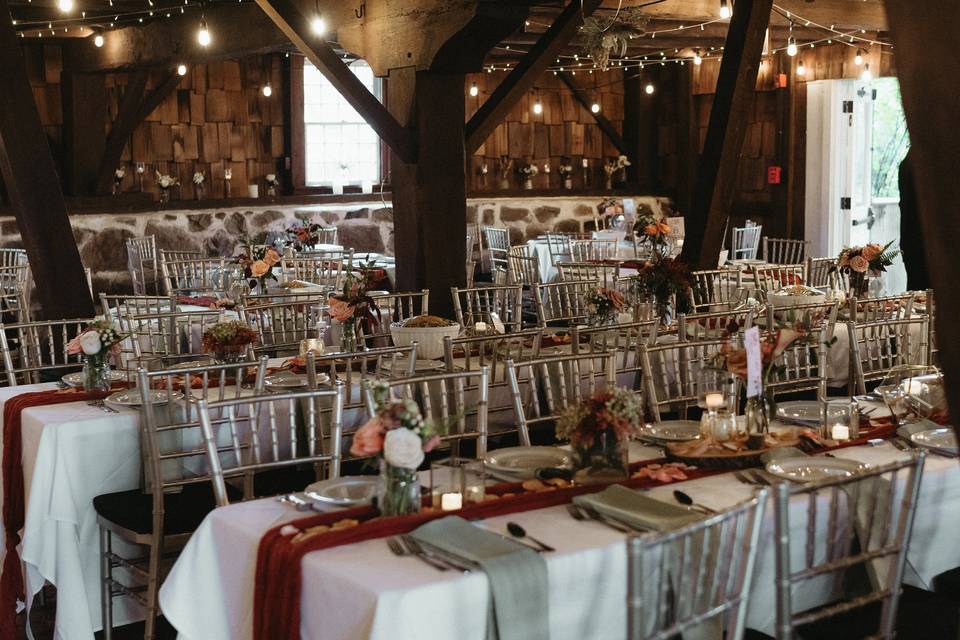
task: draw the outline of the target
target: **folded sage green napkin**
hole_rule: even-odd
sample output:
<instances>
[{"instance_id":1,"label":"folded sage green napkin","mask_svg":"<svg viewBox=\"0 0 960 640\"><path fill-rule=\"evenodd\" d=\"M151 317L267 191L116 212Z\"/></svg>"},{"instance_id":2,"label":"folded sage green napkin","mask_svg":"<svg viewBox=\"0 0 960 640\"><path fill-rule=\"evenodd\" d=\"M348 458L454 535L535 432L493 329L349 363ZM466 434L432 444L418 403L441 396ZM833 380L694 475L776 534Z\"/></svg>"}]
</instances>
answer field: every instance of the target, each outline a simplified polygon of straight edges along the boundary
<instances>
[{"instance_id":1,"label":"folded sage green napkin","mask_svg":"<svg viewBox=\"0 0 960 640\"><path fill-rule=\"evenodd\" d=\"M808 454L795 447L776 447L761 455L760 459L764 465L777 460L781 460L789 458L802 457L808 457Z\"/></svg>"},{"instance_id":2,"label":"folded sage green napkin","mask_svg":"<svg viewBox=\"0 0 960 640\"><path fill-rule=\"evenodd\" d=\"M901 426L897 430L897 435L904 439L909 441L911 436L914 434L940 428L943 426L927 419L922 419L917 422Z\"/></svg>"},{"instance_id":3,"label":"folded sage green napkin","mask_svg":"<svg viewBox=\"0 0 960 640\"><path fill-rule=\"evenodd\" d=\"M616 519L636 528L664 532L676 529L704 518L704 514L692 511L683 506L665 502L614 483L599 493L577 496L573 498L574 503L591 507L602 514Z\"/></svg>"},{"instance_id":4,"label":"folded sage green napkin","mask_svg":"<svg viewBox=\"0 0 960 640\"><path fill-rule=\"evenodd\" d=\"M491 590L492 611L487 630L487 640L549 640L549 611L547 567L544 559L533 550L470 523L460 517L450 516L423 525L410 534L419 541L440 550L477 563L487 575Z\"/></svg>"}]
</instances>

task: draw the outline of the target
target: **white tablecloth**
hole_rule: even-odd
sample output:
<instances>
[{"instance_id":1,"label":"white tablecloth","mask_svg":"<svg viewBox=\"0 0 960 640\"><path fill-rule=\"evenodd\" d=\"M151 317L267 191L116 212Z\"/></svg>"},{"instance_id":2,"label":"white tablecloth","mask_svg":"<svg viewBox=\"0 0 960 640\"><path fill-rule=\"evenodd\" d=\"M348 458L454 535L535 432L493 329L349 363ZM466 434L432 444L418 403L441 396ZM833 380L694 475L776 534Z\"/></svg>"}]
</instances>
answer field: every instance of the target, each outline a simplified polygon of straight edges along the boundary
<instances>
[{"instance_id":1,"label":"white tablecloth","mask_svg":"<svg viewBox=\"0 0 960 640\"><path fill-rule=\"evenodd\" d=\"M382 540L372 540L315 552L304 557L301 638L419 640L456 638L483 640L489 592L484 574L441 573L412 559L393 557ZM190 541L161 590L161 603L167 618L185 640L220 639L244 640L251 638L253 591L257 546L265 530L303 515L268 499L219 508L210 514ZM598 523L573 521L562 506L489 519L480 525L503 532L507 520L519 521L531 534L556 546L558 552L544 555L549 571L550 632L553 639L625 639L626 557L622 535ZM953 542L960 523L960 468L955 460L930 457L925 470L909 559L921 584L927 584L934 575L960 565L960 548ZM767 511L748 616L748 626L771 633L775 617L775 603L772 510ZM714 508L723 508L748 497L753 489L727 474L682 483L682 488L696 500ZM889 462L905 454L887 444L877 447L854 447L835 454L873 463ZM806 606L822 603L827 594L820 587L798 594ZM652 489L650 493L668 501L675 484ZM798 517L804 513L807 505L801 501L796 506ZM805 550L795 544L798 555Z\"/></svg>"},{"instance_id":2,"label":"white tablecloth","mask_svg":"<svg viewBox=\"0 0 960 640\"><path fill-rule=\"evenodd\" d=\"M552 262L548 245L546 240L539 240L535 239L527 242L532 254L536 257L541 278L544 283L551 283L559 277L559 270ZM617 255L612 259L623 260L632 260L636 258L634 254L634 248L631 243L621 242L617 248ZM563 258L559 261L570 261L566 258ZM632 275L626 272L620 275ZM635 269L631 273L636 274Z\"/></svg>"}]
</instances>

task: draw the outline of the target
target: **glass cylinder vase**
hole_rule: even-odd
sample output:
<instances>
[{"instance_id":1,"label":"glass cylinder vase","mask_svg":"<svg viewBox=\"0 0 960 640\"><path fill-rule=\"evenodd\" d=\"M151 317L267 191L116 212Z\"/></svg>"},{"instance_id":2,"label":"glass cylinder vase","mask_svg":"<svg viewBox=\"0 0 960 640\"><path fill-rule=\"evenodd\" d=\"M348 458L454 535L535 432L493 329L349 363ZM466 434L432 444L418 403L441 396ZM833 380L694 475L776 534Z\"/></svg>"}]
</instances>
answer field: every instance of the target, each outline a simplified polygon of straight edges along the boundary
<instances>
[{"instance_id":1,"label":"glass cylinder vase","mask_svg":"<svg viewBox=\"0 0 960 640\"><path fill-rule=\"evenodd\" d=\"M604 430L596 433L591 442L580 442L573 445L575 464L574 481L583 484L595 484L616 482L628 478L628 442L626 438L619 438L612 430Z\"/></svg>"},{"instance_id":2,"label":"glass cylinder vase","mask_svg":"<svg viewBox=\"0 0 960 640\"><path fill-rule=\"evenodd\" d=\"M421 495L420 482L415 469L396 467L381 459L378 486L377 503L382 516L398 516L418 513L421 508Z\"/></svg>"},{"instance_id":3,"label":"glass cylinder vase","mask_svg":"<svg viewBox=\"0 0 960 640\"><path fill-rule=\"evenodd\" d=\"M341 328L341 336L340 351L345 352L354 352L358 350L357 323L355 318L349 318L342 323Z\"/></svg>"},{"instance_id":4,"label":"glass cylinder vase","mask_svg":"<svg viewBox=\"0 0 960 640\"><path fill-rule=\"evenodd\" d=\"M110 379L110 367L103 354L97 354L84 356L82 373L83 381L83 387L85 391L109 391L111 386Z\"/></svg>"},{"instance_id":5,"label":"glass cylinder vase","mask_svg":"<svg viewBox=\"0 0 960 640\"><path fill-rule=\"evenodd\" d=\"M745 408L746 426L748 437L748 448L757 449L763 447L763 440L776 416L776 403L771 390L764 389L759 395L747 398Z\"/></svg>"}]
</instances>

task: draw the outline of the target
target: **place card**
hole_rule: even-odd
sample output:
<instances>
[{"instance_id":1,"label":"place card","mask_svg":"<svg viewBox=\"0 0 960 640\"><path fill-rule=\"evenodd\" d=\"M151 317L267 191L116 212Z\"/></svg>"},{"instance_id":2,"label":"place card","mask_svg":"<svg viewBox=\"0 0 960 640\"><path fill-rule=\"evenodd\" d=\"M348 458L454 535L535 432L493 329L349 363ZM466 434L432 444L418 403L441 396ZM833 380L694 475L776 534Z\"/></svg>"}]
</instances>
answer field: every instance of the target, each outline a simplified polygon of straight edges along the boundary
<instances>
[{"instance_id":1,"label":"place card","mask_svg":"<svg viewBox=\"0 0 960 640\"><path fill-rule=\"evenodd\" d=\"M747 397L756 397L762 394L762 360L760 342L759 327L752 327L744 332L744 343L747 359Z\"/></svg>"}]
</instances>

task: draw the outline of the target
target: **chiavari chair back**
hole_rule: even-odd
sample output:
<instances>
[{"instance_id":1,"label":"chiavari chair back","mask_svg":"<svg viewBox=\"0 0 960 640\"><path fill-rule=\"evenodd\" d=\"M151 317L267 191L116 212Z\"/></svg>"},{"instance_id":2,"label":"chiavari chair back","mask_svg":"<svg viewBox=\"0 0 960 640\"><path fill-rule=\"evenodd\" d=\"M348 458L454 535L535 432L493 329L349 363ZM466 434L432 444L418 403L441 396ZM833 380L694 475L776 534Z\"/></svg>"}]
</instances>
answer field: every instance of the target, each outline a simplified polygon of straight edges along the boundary
<instances>
[{"instance_id":1,"label":"chiavari chair back","mask_svg":"<svg viewBox=\"0 0 960 640\"><path fill-rule=\"evenodd\" d=\"M692 271L691 286L693 309L698 312L712 310L714 306L725 305L730 308L737 306L743 297L743 289L742 272L738 269L722 269Z\"/></svg>"},{"instance_id":2,"label":"chiavari chair back","mask_svg":"<svg viewBox=\"0 0 960 640\"><path fill-rule=\"evenodd\" d=\"M600 353L550 357L523 362L507 361L507 374L511 389L520 441L523 446L531 446L531 432L545 428L552 429L557 419L564 413L595 393L616 385L613 353Z\"/></svg>"},{"instance_id":3,"label":"chiavari chair back","mask_svg":"<svg viewBox=\"0 0 960 640\"><path fill-rule=\"evenodd\" d=\"M474 236L469 233L466 235L465 248L465 271L467 287L474 287L474 280L476 263L473 256L474 240Z\"/></svg>"},{"instance_id":4,"label":"chiavari chair back","mask_svg":"<svg viewBox=\"0 0 960 640\"><path fill-rule=\"evenodd\" d=\"M678 337L682 340L709 340L722 338L731 334L741 334L753 326L756 316L756 309L748 307L727 311L717 311L688 314L677 314Z\"/></svg>"},{"instance_id":5,"label":"chiavari chair back","mask_svg":"<svg viewBox=\"0 0 960 640\"><path fill-rule=\"evenodd\" d=\"M927 344L928 348L927 365L938 365L938 349L936 335L936 306L934 290L929 288L926 292L926 312L928 319L928 331Z\"/></svg>"},{"instance_id":6,"label":"chiavari chair back","mask_svg":"<svg viewBox=\"0 0 960 640\"><path fill-rule=\"evenodd\" d=\"M824 329L811 331L805 339L800 339L787 346L774 362L772 370L765 384L765 389L771 393L775 399L783 395L807 391L817 391L817 400L824 401L827 396L828 368L827 350Z\"/></svg>"},{"instance_id":7,"label":"chiavari chair back","mask_svg":"<svg viewBox=\"0 0 960 640\"><path fill-rule=\"evenodd\" d=\"M659 320L646 320L637 322L623 323L605 327L592 327L574 326L571 331L573 354L578 355L584 353L594 354L601 353L613 353L616 381L619 386L629 388L639 392L641 388L642 368L639 344L655 344L659 325Z\"/></svg>"},{"instance_id":8,"label":"chiavari chair back","mask_svg":"<svg viewBox=\"0 0 960 640\"><path fill-rule=\"evenodd\" d=\"M164 250L162 249L158 251L160 262L171 261L196 260L204 257L202 252L197 250Z\"/></svg>"},{"instance_id":9,"label":"chiavari chair back","mask_svg":"<svg viewBox=\"0 0 960 640\"><path fill-rule=\"evenodd\" d=\"M614 288L619 277L619 263L607 263L603 264L587 262L567 262L558 264L559 277L561 281L583 281L592 280L599 286Z\"/></svg>"},{"instance_id":10,"label":"chiavari chair back","mask_svg":"<svg viewBox=\"0 0 960 640\"><path fill-rule=\"evenodd\" d=\"M281 258L281 272L286 280L296 280L313 284L325 286L336 289L342 289L345 280L348 266L340 259L332 259L313 257L304 257L299 256L291 258Z\"/></svg>"},{"instance_id":11,"label":"chiavari chair back","mask_svg":"<svg viewBox=\"0 0 960 640\"><path fill-rule=\"evenodd\" d=\"M762 259L769 264L784 265L791 265L804 263L805 254L806 248L809 242L804 240L786 239L780 238L772 238L764 236L762 239L763 243L763 248Z\"/></svg>"},{"instance_id":12,"label":"chiavari chair back","mask_svg":"<svg viewBox=\"0 0 960 640\"><path fill-rule=\"evenodd\" d=\"M648 345L641 344L640 349L643 383L647 406L654 422L660 422L662 414L668 412L677 414L679 418L686 419L688 409L698 403L697 379L701 369L713 366L714 361L721 348L727 343L727 339L713 339L711 340L688 340ZM736 406L736 397L727 399L729 406Z\"/></svg>"},{"instance_id":13,"label":"chiavari chair back","mask_svg":"<svg viewBox=\"0 0 960 640\"><path fill-rule=\"evenodd\" d=\"M9 248L0 248L0 267L11 267L24 265L28 265L28 257L25 249Z\"/></svg>"},{"instance_id":14,"label":"chiavari chair back","mask_svg":"<svg viewBox=\"0 0 960 640\"><path fill-rule=\"evenodd\" d=\"M551 262L555 266L562 262L566 262L573 261L571 243L573 239L569 234L555 233L546 233L545 238Z\"/></svg>"},{"instance_id":15,"label":"chiavari chair back","mask_svg":"<svg viewBox=\"0 0 960 640\"><path fill-rule=\"evenodd\" d=\"M239 398L252 392L243 388L249 367L257 367L253 390L262 389L266 360L225 365L201 366L153 371L139 370L137 380L141 396L145 399L140 421L145 490L140 488L96 496L93 501L100 533L101 609L105 637L110 637L113 624L113 598L121 594L132 597L146 609L145 638L154 638L160 584L171 564L163 559L179 552L202 520L217 504L212 486L213 474L208 460L201 420L201 402ZM141 588L132 588L114 576L114 569L124 567L145 585ZM127 543L147 548L146 563L141 550L135 557L122 556L125 547L114 547L114 536ZM226 453L232 446L222 437L218 443L219 452Z\"/></svg>"},{"instance_id":16,"label":"chiavari chair back","mask_svg":"<svg viewBox=\"0 0 960 640\"><path fill-rule=\"evenodd\" d=\"M542 279L539 269L539 262L529 246L525 245L519 245L510 248L508 252L508 257L509 271L511 278L511 283L522 285L529 287L541 283Z\"/></svg>"},{"instance_id":17,"label":"chiavari chair back","mask_svg":"<svg viewBox=\"0 0 960 640\"><path fill-rule=\"evenodd\" d=\"M95 318L85 319L51 320L8 324L0 324L0 351L2 355L6 386L13 386L58 380L64 374L79 370L82 366L82 354L69 354L67 346L70 340L81 333Z\"/></svg>"},{"instance_id":18,"label":"chiavari chair back","mask_svg":"<svg viewBox=\"0 0 960 640\"><path fill-rule=\"evenodd\" d=\"M385 294L380 294L371 296L380 311L380 321L375 325L368 325L363 327L363 337L369 346L383 342L390 343L391 337L390 326L392 322L401 322L417 316L429 314L429 290L425 289L418 292L400 292Z\"/></svg>"},{"instance_id":19,"label":"chiavari chair back","mask_svg":"<svg viewBox=\"0 0 960 640\"><path fill-rule=\"evenodd\" d=\"M851 322L869 322L910 318L912 314L915 301L915 293L907 292L899 295L874 298L853 298L849 300L849 313Z\"/></svg>"},{"instance_id":20,"label":"chiavari chair back","mask_svg":"<svg viewBox=\"0 0 960 640\"><path fill-rule=\"evenodd\" d=\"M884 319L872 321L852 321L847 324L851 352L852 368L851 376L859 394L866 394L866 382L883 379L892 367L907 365L926 365L928 350L926 343L928 327L928 317L913 318Z\"/></svg>"},{"instance_id":21,"label":"chiavari chair back","mask_svg":"<svg viewBox=\"0 0 960 640\"><path fill-rule=\"evenodd\" d=\"M345 249L302 250L291 257L302 259L309 259L334 263L341 263L344 269L348 270L353 267L354 261L355 250L351 248Z\"/></svg>"},{"instance_id":22,"label":"chiavari chair back","mask_svg":"<svg viewBox=\"0 0 960 640\"><path fill-rule=\"evenodd\" d=\"M816 258L812 257L806 259L806 269L804 279L805 285L822 290L831 289L838 285L838 280L837 275L834 269L836 262L836 258L818 257Z\"/></svg>"},{"instance_id":23,"label":"chiavari chair back","mask_svg":"<svg viewBox=\"0 0 960 640\"><path fill-rule=\"evenodd\" d=\"M518 362L539 358L542 332L539 328L503 334L457 337L458 338L444 337L444 364L448 372L460 370L476 370L482 367L488 367L491 386L507 386L506 363L509 359ZM508 407L512 412L512 403Z\"/></svg>"},{"instance_id":24,"label":"chiavari chair back","mask_svg":"<svg viewBox=\"0 0 960 640\"><path fill-rule=\"evenodd\" d=\"M474 327L477 322L484 322L490 326L494 326L494 317L503 323L505 332L514 332L523 329L522 308L523 287L519 285L505 285L460 289L456 287L450 288L454 306L455 319L464 328Z\"/></svg>"},{"instance_id":25,"label":"chiavari chair back","mask_svg":"<svg viewBox=\"0 0 960 640\"><path fill-rule=\"evenodd\" d=\"M317 244L338 245L339 243L339 236L337 227L327 227L316 230Z\"/></svg>"},{"instance_id":26,"label":"chiavari chair back","mask_svg":"<svg viewBox=\"0 0 960 640\"><path fill-rule=\"evenodd\" d=\"M483 243L481 250L486 249L490 258L492 271L506 271L508 268L508 253L510 249L510 244L509 229L486 226L482 228L482 235Z\"/></svg>"},{"instance_id":27,"label":"chiavari chair back","mask_svg":"<svg viewBox=\"0 0 960 640\"><path fill-rule=\"evenodd\" d=\"M159 294L159 270L155 236L127 239L126 244L128 271L130 275L134 294L139 295L146 295L150 292Z\"/></svg>"},{"instance_id":28,"label":"chiavari chair back","mask_svg":"<svg viewBox=\"0 0 960 640\"><path fill-rule=\"evenodd\" d=\"M322 307L320 303L311 304L299 301L287 301L255 306L248 306L240 308L240 318L258 333L257 352L275 357L298 355L301 340L316 337L317 322L321 319Z\"/></svg>"},{"instance_id":29,"label":"chiavari chair back","mask_svg":"<svg viewBox=\"0 0 960 640\"><path fill-rule=\"evenodd\" d=\"M858 629L864 637L892 640L895 636L895 622L919 492L925 454L917 451L908 459L864 469L851 477L839 477L803 483L779 483L773 486L774 532L776 565L777 619L775 637L779 640L792 640L803 625L827 620L880 602L880 615L876 630ZM796 589L813 581L823 593L839 593L846 578L865 571L875 577L868 586L850 596L842 596L827 606L804 611L794 599Z\"/></svg>"},{"instance_id":30,"label":"chiavari chair back","mask_svg":"<svg viewBox=\"0 0 960 640\"><path fill-rule=\"evenodd\" d=\"M764 295L791 286L804 284L804 265L769 265L760 267L751 268L756 289Z\"/></svg>"},{"instance_id":31,"label":"chiavari chair back","mask_svg":"<svg viewBox=\"0 0 960 640\"><path fill-rule=\"evenodd\" d=\"M819 329L825 342L829 343L834 335L834 331L839 312L839 301L834 301L826 302L778 306L768 304L766 308L766 320L768 329L780 326L805 326Z\"/></svg>"},{"instance_id":32,"label":"chiavari chair back","mask_svg":"<svg viewBox=\"0 0 960 640\"><path fill-rule=\"evenodd\" d=\"M12 322L27 322L31 320L30 305L31 272L29 265L25 263L20 264L0 266L0 311L3 315L5 321Z\"/></svg>"},{"instance_id":33,"label":"chiavari chair back","mask_svg":"<svg viewBox=\"0 0 960 640\"><path fill-rule=\"evenodd\" d=\"M757 258L761 238L762 226L747 221L745 227L736 227L732 228L730 260L742 260L746 259L753 260Z\"/></svg>"},{"instance_id":34,"label":"chiavari chair back","mask_svg":"<svg viewBox=\"0 0 960 640\"><path fill-rule=\"evenodd\" d=\"M114 294L100 293L99 297L101 311L107 319L114 318L122 322L129 316L144 315L171 312L177 308L176 296L155 295L157 296Z\"/></svg>"},{"instance_id":35,"label":"chiavari chair back","mask_svg":"<svg viewBox=\"0 0 960 640\"><path fill-rule=\"evenodd\" d=\"M757 491L752 498L700 521L666 533L631 536L627 542L628 574L628 640L664 640L684 636L711 618L721 618L723 637L729 640L740 640L744 634L754 568L759 547L759 537L769 490L764 488Z\"/></svg>"},{"instance_id":36,"label":"chiavari chair back","mask_svg":"<svg viewBox=\"0 0 960 640\"><path fill-rule=\"evenodd\" d=\"M588 314L586 298L586 294L596 290L598 284L594 281L571 281L536 285L534 301L536 308L539 327L582 324L586 322Z\"/></svg>"},{"instance_id":37,"label":"chiavari chair back","mask_svg":"<svg viewBox=\"0 0 960 640\"><path fill-rule=\"evenodd\" d=\"M176 311L154 314L128 316L126 324L131 330L130 339L134 358L176 356L201 353L202 335L213 326L225 319L223 311L210 310L185 312Z\"/></svg>"},{"instance_id":38,"label":"chiavari chair back","mask_svg":"<svg viewBox=\"0 0 960 640\"><path fill-rule=\"evenodd\" d=\"M164 292L169 295L213 294L227 289L229 276L226 269L226 259L222 258L202 258L178 260L161 260L161 268L164 285Z\"/></svg>"},{"instance_id":39,"label":"chiavari chair back","mask_svg":"<svg viewBox=\"0 0 960 640\"><path fill-rule=\"evenodd\" d=\"M617 255L617 240L595 239L570 239L570 261L581 263L595 261L602 261L615 259Z\"/></svg>"},{"instance_id":40,"label":"chiavari chair back","mask_svg":"<svg viewBox=\"0 0 960 640\"><path fill-rule=\"evenodd\" d=\"M327 288L311 288L294 288L288 289L280 293L252 293L244 294L238 302L242 306L246 307L259 306L270 304L282 301L290 302L295 301L305 304L316 304L325 302L328 298L332 290Z\"/></svg>"},{"instance_id":41,"label":"chiavari chair back","mask_svg":"<svg viewBox=\"0 0 960 640\"><path fill-rule=\"evenodd\" d=\"M440 435L442 446L449 446L454 455L460 455L460 446L463 441L471 440L476 442L476 457L482 457L487 453L488 438L489 370L486 366L475 370L432 374L385 382L385 392L398 399L415 401L419 404L423 417L437 425L446 425L446 432ZM375 415L375 391L368 387L367 394L369 416Z\"/></svg>"}]
</instances>

